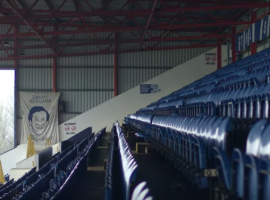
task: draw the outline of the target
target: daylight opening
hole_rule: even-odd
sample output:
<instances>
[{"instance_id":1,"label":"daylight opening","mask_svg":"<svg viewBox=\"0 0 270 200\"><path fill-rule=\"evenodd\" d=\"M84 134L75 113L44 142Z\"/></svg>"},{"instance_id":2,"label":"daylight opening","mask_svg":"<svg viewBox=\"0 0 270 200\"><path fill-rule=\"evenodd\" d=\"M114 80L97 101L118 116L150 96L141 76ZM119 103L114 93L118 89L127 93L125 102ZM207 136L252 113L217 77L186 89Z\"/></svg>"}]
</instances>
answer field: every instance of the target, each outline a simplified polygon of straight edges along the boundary
<instances>
[{"instance_id":1,"label":"daylight opening","mask_svg":"<svg viewBox=\"0 0 270 200\"><path fill-rule=\"evenodd\" d=\"M13 70L0 70L0 153L2 153L11 149L14 147L14 107L14 103L15 97L14 99L15 79L15 71Z\"/></svg>"}]
</instances>

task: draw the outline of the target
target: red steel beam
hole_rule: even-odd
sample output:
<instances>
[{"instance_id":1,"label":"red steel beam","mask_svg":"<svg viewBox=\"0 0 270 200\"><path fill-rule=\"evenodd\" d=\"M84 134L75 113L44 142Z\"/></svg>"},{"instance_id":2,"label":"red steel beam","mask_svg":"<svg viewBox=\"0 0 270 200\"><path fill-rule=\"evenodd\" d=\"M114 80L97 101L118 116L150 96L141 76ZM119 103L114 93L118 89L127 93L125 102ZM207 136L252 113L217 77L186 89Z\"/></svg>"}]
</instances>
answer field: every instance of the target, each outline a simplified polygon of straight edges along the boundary
<instances>
[{"instance_id":1,"label":"red steel beam","mask_svg":"<svg viewBox=\"0 0 270 200\"><path fill-rule=\"evenodd\" d=\"M21 14L19 10L17 10L15 6L10 2L10 0L5 1L7 2L7 3L18 16L32 29L37 36L41 38L41 39L52 51L55 55L57 55L57 51L56 53L53 48L52 48L48 42L44 37L45 36L40 35L35 26L32 25L29 21L25 19L23 15Z\"/></svg>"},{"instance_id":2,"label":"red steel beam","mask_svg":"<svg viewBox=\"0 0 270 200\"><path fill-rule=\"evenodd\" d=\"M194 16L190 15L180 16L175 15L175 16L163 14L159 14L155 13L155 17L162 18L167 18L175 20L186 19L208 20L212 20L212 18L204 16ZM26 23L20 21L22 20L17 16L1 16L0 19L0 23L3 24L9 24L14 23L20 25L26 25ZM38 25L43 25L54 26L54 24L50 24L49 21L50 20L43 20L39 22L34 22L31 24ZM70 18L75 18L74 19L74 21L79 21L80 19L79 15L75 17L74 16ZM77 27L81 25L79 24L69 24L69 26L73 27ZM112 19L117 22L121 22L120 21L110 16L105 16ZM228 19L224 18L219 18L217 19L225 21ZM64 23L58 24L60 26L64 26L66 25L65 21ZM137 15L139 16L131 16L134 17L148 17L144 15L143 16ZM50 16L54 16L54 14L50 14ZM39 19L34 19L37 20ZM73 12L72 10L71 12ZM71 17L67 17L69 18Z\"/></svg>"},{"instance_id":3,"label":"red steel beam","mask_svg":"<svg viewBox=\"0 0 270 200\"><path fill-rule=\"evenodd\" d=\"M250 47L251 51L251 55L258 53L257 52L257 43L255 42L253 42ZM257 11L253 11L251 14L251 21L255 22L257 18Z\"/></svg>"},{"instance_id":4,"label":"red steel beam","mask_svg":"<svg viewBox=\"0 0 270 200\"><path fill-rule=\"evenodd\" d=\"M217 41L217 69L221 69L222 65L222 43L220 38L218 38Z\"/></svg>"},{"instance_id":5,"label":"red steel beam","mask_svg":"<svg viewBox=\"0 0 270 200\"><path fill-rule=\"evenodd\" d=\"M52 35L74 34L88 33L109 32L119 32L132 31L136 31L145 30L145 27L123 27L125 28L119 27L109 27L107 28L86 29L59 31L50 31L42 32L38 33L39 36ZM252 24L252 21L244 21L224 22L220 21L220 22L207 23L195 24L187 24L167 25L151 26L150 25L149 30L177 30L190 28L203 27L209 27L228 26L239 25L248 24ZM36 33L19 33L17 34L0 34L0 38L10 37L11 38L16 37L35 36L38 34Z\"/></svg>"},{"instance_id":6,"label":"red steel beam","mask_svg":"<svg viewBox=\"0 0 270 200\"><path fill-rule=\"evenodd\" d=\"M115 42L114 47L114 96L115 98L118 94L118 66L117 68L118 62L117 48L117 44ZM117 35L118 34L114 33L114 39L116 42L117 38Z\"/></svg>"},{"instance_id":7,"label":"red steel beam","mask_svg":"<svg viewBox=\"0 0 270 200\"><path fill-rule=\"evenodd\" d=\"M150 42L167 42L171 41L188 40L208 39L217 38L230 38L232 34L225 34L221 35L215 34L208 34L204 35L189 36L173 37L154 37L149 39L145 39L143 43ZM86 46L98 45L115 44L119 44L136 43L140 43L140 39L134 39L130 40L116 40L118 41L110 40L98 40L100 41L94 40L90 40L87 42L77 43L73 43L57 44L55 43L51 46L54 47L64 48L67 47ZM4 47L0 48L0 50L13 50L26 49L30 49L49 48L45 45L34 45L32 46L26 46L10 47Z\"/></svg>"},{"instance_id":8,"label":"red steel beam","mask_svg":"<svg viewBox=\"0 0 270 200\"><path fill-rule=\"evenodd\" d=\"M56 18L60 18L75 17L82 16L80 17L97 16L129 16L146 17L150 15L151 13L151 9L124 10L95 10L90 12L84 11L58 11L57 13L53 14L54 10L33 9L32 8L31 13L39 13L37 14L30 14L26 16L26 19L32 19L51 18L49 17ZM250 9L266 7L270 7L270 3L245 3L243 2L242 4L222 5L195 7L184 7L164 8L156 10L155 13L163 13L184 12L208 11L211 10L225 10L246 9ZM0 12L10 12L14 10L12 9L4 8L0 8ZM18 10L22 15L26 14L28 10L24 9L20 9ZM45 13L46 14L41 14L41 13Z\"/></svg>"},{"instance_id":9,"label":"red steel beam","mask_svg":"<svg viewBox=\"0 0 270 200\"><path fill-rule=\"evenodd\" d=\"M57 57L55 56L53 56L53 81L52 79L53 83L53 92L56 92L56 73L57 61Z\"/></svg>"},{"instance_id":10,"label":"red steel beam","mask_svg":"<svg viewBox=\"0 0 270 200\"><path fill-rule=\"evenodd\" d=\"M57 67L57 57L55 54L53 57L53 79L52 77L53 85L53 92L56 92L57 91L56 87L57 89L57 73L56 75L57 71L56 69ZM57 38L55 37L54 36L53 41L56 45L57 46ZM57 28L58 27L54 26L54 30L57 30ZM55 47L54 49L56 52L58 47Z\"/></svg>"},{"instance_id":11,"label":"red steel beam","mask_svg":"<svg viewBox=\"0 0 270 200\"><path fill-rule=\"evenodd\" d=\"M157 48L152 48L150 47L143 50L139 49L121 50L117 50L116 53L131 53L135 52L152 51L157 51L183 49L203 48L209 48L216 47L216 44L195 44L191 45L183 46L167 47ZM0 61L11 60L17 60L34 59L49 58L53 58L53 55L40 55L38 56L18 56L2 57L1 56ZM57 56L59 57L63 57L82 56L96 55L109 54L113 54L116 52L114 51L101 51L99 52L92 52L74 53L64 54Z\"/></svg>"},{"instance_id":12,"label":"red steel beam","mask_svg":"<svg viewBox=\"0 0 270 200\"><path fill-rule=\"evenodd\" d=\"M182 3L187 3L202 4L206 4L223 5L227 5L228 3L241 4L246 3L250 3L245 0L241 1L233 0L228 1L212 0L191 0L193 1L187 0L181 0ZM174 2L178 3L180 1L178 0L166 0L166 2ZM140 3L140 1L143 2L150 2L155 0L138 0Z\"/></svg>"},{"instance_id":13,"label":"red steel beam","mask_svg":"<svg viewBox=\"0 0 270 200\"><path fill-rule=\"evenodd\" d=\"M236 33L236 26L234 26L232 27L231 38L231 42L232 56L232 63L236 62L236 41L235 37Z\"/></svg>"},{"instance_id":14,"label":"red steel beam","mask_svg":"<svg viewBox=\"0 0 270 200\"><path fill-rule=\"evenodd\" d=\"M155 1L151 10L151 13L148 19L145 29L141 38L141 42L143 42L147 31L151 23L154 13L155 10L157 6L158 0L155 0Z\"/></svg>"},{"instance_id":15,"label":"red steel beam","mask_svg":"<svg viewBox=\"0 0 270 200\"><path fill-rule=\"evenodd\" d=\"M17 48L18 44L18 40L19 39L15 38L14 43L14 47ZM14 68L16 69L18 66L18 60L14 60ZM14 32L15 34L18 33L18 27L16 24L14 27ZM15 50L14 49L13 55L16 56L17 55L17 51Z\"/></svg>"},{"instance_id":16,"label":"red steel beam","mask_svg":"<svg viewBox=\"0 0 270 200\"><path fill-rule=\"evenodd\" d=\"M7 34L11 31L14 26L15 25L11 25L7 32ZM2 44L3 40L0 40L0 47L4 47ZM8 54L7 50L4 49L6 55L9 56L9 52Z\"/></svg>"}]
</instances>

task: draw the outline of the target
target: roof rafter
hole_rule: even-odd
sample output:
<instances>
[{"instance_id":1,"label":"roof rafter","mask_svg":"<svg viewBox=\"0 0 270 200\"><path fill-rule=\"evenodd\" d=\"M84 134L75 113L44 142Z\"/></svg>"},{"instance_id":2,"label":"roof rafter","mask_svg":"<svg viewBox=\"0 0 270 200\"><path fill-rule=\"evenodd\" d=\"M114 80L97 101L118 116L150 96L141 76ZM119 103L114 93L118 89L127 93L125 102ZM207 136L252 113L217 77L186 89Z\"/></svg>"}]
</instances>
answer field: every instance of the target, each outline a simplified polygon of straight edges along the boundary
<instances>
[{"instance_id":1,"label":"roof rafter","mask_svg":"<svg viewBox=\"0 0 270 200\"><path fill-rule=\"evenodd\" d=\"M38 30L35 26L30 23L32 22L30 22L24 18L24 17L16 8L13 3L9 0L6 1L6 2L21 19L24 20L24 21L34 32L37 36L41 38L42 42L43 40L44 42L51 50L56 56L57 54L57 52L51 47L49 42L46 40L44 36L40 35L39 31ZM33 5L38 2L38 0L31 6L31 8L35 6Z\"/></svg>"}]
</instances>

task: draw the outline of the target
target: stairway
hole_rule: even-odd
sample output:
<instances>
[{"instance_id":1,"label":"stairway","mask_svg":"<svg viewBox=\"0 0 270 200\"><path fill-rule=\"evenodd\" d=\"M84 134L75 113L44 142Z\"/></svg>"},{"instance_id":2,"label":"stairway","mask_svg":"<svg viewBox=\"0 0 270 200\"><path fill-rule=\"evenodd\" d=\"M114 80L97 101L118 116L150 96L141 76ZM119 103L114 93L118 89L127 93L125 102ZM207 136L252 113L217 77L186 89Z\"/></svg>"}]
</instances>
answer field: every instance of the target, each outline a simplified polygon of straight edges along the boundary
<instances>
[{"instance_id":1,"label":"stairway","mask_svg":"<svg viewBox=\"0 0 270 200\"><path fill-rule=\"evenodd\" d=\"M105 173L104 166L104 160L107 159L108 155L108 143L110 135L110 133L105 133L107 134L103 135L98 143L98 147L93 150L95 151L90 152L87 171L85 174L83 179L82 179L80 184L77 189L76 193L77 193L76 197L78 197L75 199L86 200L92 199L97 200L103 200L104 198Z\"/></svg>"}]
</instances>

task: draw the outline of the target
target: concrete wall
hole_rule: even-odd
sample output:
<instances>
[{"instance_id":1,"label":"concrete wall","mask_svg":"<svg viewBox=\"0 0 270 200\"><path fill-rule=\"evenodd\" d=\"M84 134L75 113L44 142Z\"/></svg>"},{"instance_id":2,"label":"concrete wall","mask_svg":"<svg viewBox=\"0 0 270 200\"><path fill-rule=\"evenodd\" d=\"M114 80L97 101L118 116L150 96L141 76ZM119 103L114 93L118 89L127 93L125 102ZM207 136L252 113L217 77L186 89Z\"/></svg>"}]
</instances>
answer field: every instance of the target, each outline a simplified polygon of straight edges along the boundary
<instances>
[{"instance_id":1,"label":"concrete wall","mask_svg":"<svg viewBox=\"0 0 270 200\"><path fill-rule=\"evenodd\" d=\"M161 87L161 92L153 94L140 94L140 85L108 101L78 116L64 123L67 123L76 123L77 127L76 133L81 131L90 126L94 127L93 128L93 132L96 132L106 126L109 130L113 123L117 120L121 123L125 116L129 114L133 113L140 108L144 107L149 104L174 91L181 88L186 85L191 83L196 80L216 70L216 66L206 65L205 58L205 54L203 54L166 72L144 83L153 84L157 84ZM65 130L65 124L59 124L60 138L62 140L67 139L71 135L66 135ZM211 49L213 50L207 51L210 53L216 52L216 49ZM226 52L224 49L221 54L225 54Z\"/></svg>"},{"instance_id":2,"label":"concrete wall","mask_svg":"<svg viewBox=\"0 0 270 200\"><path fill-rule=\"evenodd\" d=\"M30 169L36 166L38 171L39 167L39 155L37 154L34 155L21 161L16 164L16 168L21 168L23 169L30 168Z\"/></svg>"},{"instance_id":3,"label":"concrete wall","mask_svg":"<svg viewBox=\"0 0 270 200\"><path fill-rule=\"evenodd\" d=\"M0 156L2 167L4 175L8 173L9 173L10 169L15 168L16 168L16 164L21 161L25 159L26 158L26 154L27 146L26 144L21 144L15 148L1 155Z\"/></svg>"},{"instance_id":4,"label":"concrete wall","mask_svg":"<svg viewBox=\"0 0 270 200\"><path fill-rule=\"evenodd\" d=\"M10 180L13 179L15 180L13 181L16 181L20 178L26 173L32 169L33 168L13 168L15 169L11 169L9 172Z\"/></svg>"}]
</instances>

